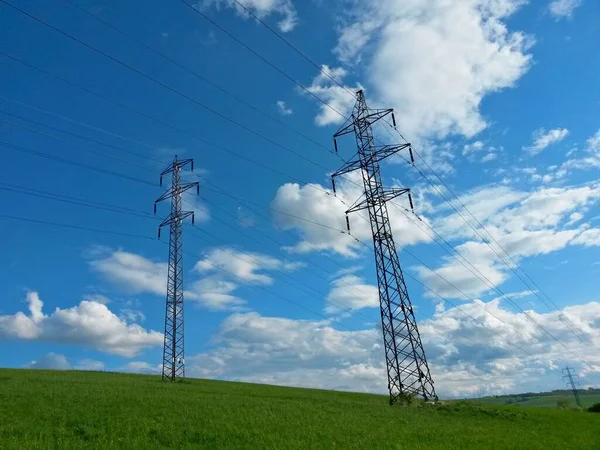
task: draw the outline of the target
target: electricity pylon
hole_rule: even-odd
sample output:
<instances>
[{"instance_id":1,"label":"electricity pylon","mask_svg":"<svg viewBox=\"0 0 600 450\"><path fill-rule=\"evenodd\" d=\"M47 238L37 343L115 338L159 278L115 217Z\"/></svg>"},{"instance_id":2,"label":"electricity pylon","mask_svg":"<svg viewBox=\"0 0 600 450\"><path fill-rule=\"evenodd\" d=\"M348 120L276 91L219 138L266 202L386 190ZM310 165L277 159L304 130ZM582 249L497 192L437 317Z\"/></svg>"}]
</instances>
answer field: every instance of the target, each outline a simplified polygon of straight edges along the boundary
<instances>
[{"instance_id":1,"label":"electricity pylon","mask_svg":"<svg viewBox=\"0 0 600 450\"><path fill-rule=\"evenodd\" d=\"M165 322L162 377L163 381L174 381L185 378L184 343L184 316L183 275L182 223L185 218L191 216L194 224L194 211L182 211L181 206L183 193L195 187L198 195L199 187L199 182L181 183L181 169L190 163L193 172L193 159L180 160L175 156L174 161L160 174L160 185L162 186L163 176L170 174L172 178L171 187L154 202L154 214L160 201L171 199L171 212L159 225L158 234L160 240L162 226L170 226L169 253L167 284Z\"/></svg>"},{"instance_id":2,"label":"electricity pylon","mask_svg":"<svg viewBox=\"0 0 600 450\"><path fill-rule=\"evenodd\" d=\"M580 384L572 378L578 376L570 372L575 370L567 366L562 372L567 374L562 377L564 381L566 379L570 380L565 384L572 389L576 402L579 407L582 407L576 385L579 386Z\"/></svg>"},{"instance_id":3,"label":"electricity pylon","mask_svg":"<svg viewBox=\"0 0 600 450\"><path fill-rule=\"evenodd\" d=\"M358 149L356 158L344 164L342 168L332 175L333 189L335 193L335 177L360 169L364 188L363 198L346 211L346 223L350 231L348 213L368 209L372 232L376 263L384 346L388 380L389 400L392 405L404 396L411 395L421 396L426 399L437 399L434 386L412 308L393 238L386 203L398 196L407 193L412 207L412 200L408 189L383 189L380 171L380 161L404 149L408 149L412 158L411 144L375 146L372 125L390 113L395 127L395 120L392 109L369 109L362 90L357 92L357 100L351 116L334 136L334 144L337 152L337 137L354 132Z\"/></svg>"}]
</instances>

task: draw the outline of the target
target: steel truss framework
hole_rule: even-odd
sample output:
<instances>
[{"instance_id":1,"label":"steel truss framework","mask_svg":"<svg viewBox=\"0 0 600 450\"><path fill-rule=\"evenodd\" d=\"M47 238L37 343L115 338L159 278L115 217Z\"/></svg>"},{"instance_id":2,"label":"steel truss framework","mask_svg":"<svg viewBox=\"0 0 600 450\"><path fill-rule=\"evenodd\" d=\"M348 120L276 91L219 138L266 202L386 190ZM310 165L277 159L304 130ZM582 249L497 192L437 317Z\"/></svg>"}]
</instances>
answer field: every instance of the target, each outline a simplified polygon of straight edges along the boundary
<instances>
[{"instance_id":1,"label":"steel truss framework","mask_svg":"<svg viewBox=\"0 0 600 450\"><path fill-rule=\"evenodd\" d=\"M580 382L575 381L574 377L577 378L574 372L574 369L567 366L567 367L561 371L566 374L562 378L567 381L566 385L572 389L574 397L576 401L576 404L580 407L582 406L579 395L577 387L580 386Z\"/></svg>"},{"instance_id":2,"label":"steel truss framework","mask_svg":"<svg viewBox=\"0 0 600 450\"><path fill-rule=\"evenodd\" d=\"M154 206L155 213L159 202L169 199L171 200L171 207L170 214L159 225L158 234L159 240L161 235L161 229L166 226L170 226L168 271L167 282L165 322L162 377L163 381L176 381L185 378L184 341L184 311L183 278L182 224L184 219L191 216L194 224L194 211L182 211L182 194L186 191L195 188L199 194L199 182L181 183L181 169L189 164L193 171L193 159L178 160L176 155L173 161L161 174L160 183L162 187L163 176L170 174L172 179L171 187L156 200Z\"/></svg>"},{"instance_id":3,"label":"steel truss framework","mask_svg":"<svg viewBox=\"0 0 600 450\"><path fill-rule=\"evenodd\" d=\"M386 203L400 195L407 193L412 207L412 200L408 189L383 189L380 171L380 161L402 150L408 149L412 158L411 144L375 146L372 125L390 113L395 127L395 119L392 109L378 110L368 108L363 91L357 91L357 100L351 116L334 136L334 143L337 152L337 138L346 134L354 133L358 150L356 157L332 175L333 189L335 193L335 177L357 170L361 171L364 189L363 197L345 212L347 224L350 230L348 214L367 208L372 231L379 292L381 318L388 380L389 400L392 405L406 395L414 395L427 399L437 399L433 381L430 372L393 239Z\"/></svg>"}]
</instances>

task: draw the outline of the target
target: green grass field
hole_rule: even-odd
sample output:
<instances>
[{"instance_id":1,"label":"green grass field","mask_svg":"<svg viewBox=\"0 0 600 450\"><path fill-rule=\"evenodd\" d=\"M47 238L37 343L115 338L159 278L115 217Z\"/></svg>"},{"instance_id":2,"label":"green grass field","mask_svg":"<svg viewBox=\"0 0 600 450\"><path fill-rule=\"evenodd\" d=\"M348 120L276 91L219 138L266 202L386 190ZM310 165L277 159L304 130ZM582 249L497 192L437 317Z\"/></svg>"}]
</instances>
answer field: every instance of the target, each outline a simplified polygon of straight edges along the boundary
<instances>
[{"instance_id":1,"label":"green grass field","mask_svg":"<svg viewBox=\"0 0 600 450\"><path fill-rule=\"evenodd\" d=\"M64 372L17 370L0 370L0 449L32 449L113 448L136 449L230 448L301 449L332 448L381 449L600 449L600 414L546 409L487 406L464 402L450 402L438 407L390 407L382 396L201 380L191 380L177 384L163 384L158 377L138 375L86 372Z\"/></svg>"},{"instance_id":2,"label":"green grass field","mask_svg":"<svg viewBox=\"0 0 600 450\"><path fill-rule=\"evenodd\" d=\"M514 403L510 404L513 406L518 405L522 407L551 408L556 408L558 400L568 400L571 406L575 406L576 402L572 394L568 395L551 395L529 396L525 401L517 401L518 396L512 397L500 397L496 398L492 397L487 397L474 400L483 403L493 405L505 405L507 398L513 398ZM600 394L588 394L583 390L580 394L580 400L584 408L588 408L594 404L600 403Z\"/></svg>"}]
</instances>

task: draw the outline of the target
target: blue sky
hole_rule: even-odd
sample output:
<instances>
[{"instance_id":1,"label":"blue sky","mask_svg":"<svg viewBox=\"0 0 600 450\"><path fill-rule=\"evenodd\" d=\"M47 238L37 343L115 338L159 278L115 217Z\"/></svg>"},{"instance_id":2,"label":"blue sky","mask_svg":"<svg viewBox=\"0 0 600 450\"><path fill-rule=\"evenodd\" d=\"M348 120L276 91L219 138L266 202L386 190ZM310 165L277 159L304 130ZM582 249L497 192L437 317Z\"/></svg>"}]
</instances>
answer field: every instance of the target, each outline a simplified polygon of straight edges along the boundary
<instances>
[{"instance_id":1,"label":"blue sky","mask_svg":"<svg viewBox=\"0 0 600 450\"><path fill-rule=\"evenodd\" d=\"M407 249L400 256L439 394L454 396L561 388L560 368L567 363L577 368L584 386L600 383L600 305L594 280L600 269L600 183L600 104L599 5L592 0L346 1L239 0L246 7L321 66L320 71L229 0L203 0L195 7L238 39L239 43L180 1L144 3L76 0L54 2L10 0L11 4L40 20L0 3L0 91L2 243L0 266L0 365L6 367L50 367L155 372L161 359L167 246L156 239L157 225L169 206L159 205L158 218L151 217L154 200L161 194L158 175L175 154L194 159L201 197L186 197L186 206L196 211L197 225L185 227L186 365L191 376L377 392L386 392L372 251L339 231L345 228L344 210L361 194L355 178L339 184L338 198L331 195L329 175L343 163L332 151L332 136L344 119L314 97L347 115L355 100L347 93L363 87L371 107L394 107L399 130L417 151L416 169L397 158L382 165L385 183L412 188L416 213L428 226L417 227L404 197L389 206L396 242ZM488 231L537 285L516 268L514 273L482 238ZM431 227L461 254L472 266L459 263L431 238ZM370 246L368 224L358 215L351 216L352 233ZM472 230L443 198L455 199L443 183L461 199L453 204L469 219L464 204L485 229L471 219ZM401 138L386 125L376 128L380 140L393 144ZM338 142L342 159L354 155L352 137ZM140 41L181 65L174 64L135 41ZM452 302L443 302L420 283ZM334 84L323 71L345 86ZM84 228L64 228L47 222Z\"/></svg>"}]
</instances>

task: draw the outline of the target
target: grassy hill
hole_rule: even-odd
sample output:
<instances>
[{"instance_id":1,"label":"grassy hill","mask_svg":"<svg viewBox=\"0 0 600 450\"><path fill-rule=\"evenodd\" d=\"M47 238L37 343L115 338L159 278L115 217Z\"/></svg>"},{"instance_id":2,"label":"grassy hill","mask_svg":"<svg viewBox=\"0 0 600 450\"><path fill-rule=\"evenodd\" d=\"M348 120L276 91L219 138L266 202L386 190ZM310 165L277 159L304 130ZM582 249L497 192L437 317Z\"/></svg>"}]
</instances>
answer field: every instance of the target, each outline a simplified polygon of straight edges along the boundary
<instances>
[{"instance_id":1,"label":"grassy hill","mask_svg":"<svg viewBox=\"0 0 600 450\"><path fill-rule=\"evenodd\" d=\"M163 384L159 377L109 373L0 370L0 449L103 448L147 449L158 448L224 448L315 449L319 448L394 449L600 449L600 414L544 409L486 406L465 402L450 402L438 407L390 407L383 396L201 380L191 380L177 384Z\"/></svg>"},{"instance_id":2,"label":"grassy hill","mask_svg":"<svg viewBox=\"0 0 600 450\"><path fill-rule=\"evenodd\" d=\"M505 405L531 407L556 408L558 400L566 400L574 407L576 404L572 391L551 391L553 392L530 393L514 395L487 397L472 400L482 403L494 405ZM596 390L581 390L579 393L581 403L584 408L588 408L594 404L600 403L600 391Z\"/></svg>"}]
</instances>

